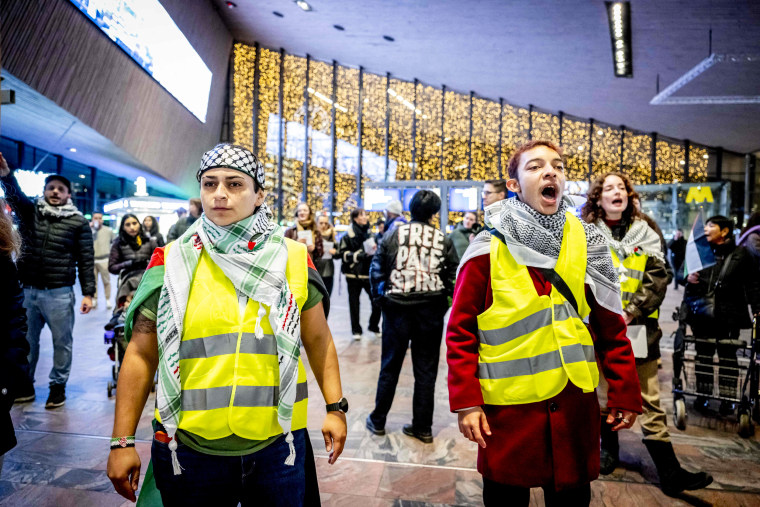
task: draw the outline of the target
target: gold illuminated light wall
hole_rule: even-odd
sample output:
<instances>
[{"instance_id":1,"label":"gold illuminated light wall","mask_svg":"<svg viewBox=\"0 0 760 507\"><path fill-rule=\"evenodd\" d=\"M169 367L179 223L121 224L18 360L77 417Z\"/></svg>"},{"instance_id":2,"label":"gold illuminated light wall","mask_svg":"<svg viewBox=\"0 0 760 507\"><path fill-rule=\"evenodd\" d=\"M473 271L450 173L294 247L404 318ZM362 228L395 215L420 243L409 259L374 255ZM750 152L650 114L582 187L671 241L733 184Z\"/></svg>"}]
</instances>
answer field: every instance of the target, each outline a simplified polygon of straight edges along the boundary
<instances>
[{"instance_id":1,"label":"gold illuminated light wall","mask_svg":"<svg viewBox=\"0 0 760 507\"><path fill-rule=\"evenodd\" d=\"M411 82L334 63L329 63L239 43L234 45L231 87L233 141L254 150L265 164L269 203L282 221L292 221L296 204L305 198L315 211L331 209L337 223L348 223L350 210L362 203L359 187L360 170L362 183L409 180L483 180L507 176L508 159L518 146L531 139L547 139L561 143L565 153L567 180L584 181L608 171L622 170L637 184L707 181L707 166L712 152L709 148L589 120L522 107L416 81Z\"/></svg>"}]
</instances>

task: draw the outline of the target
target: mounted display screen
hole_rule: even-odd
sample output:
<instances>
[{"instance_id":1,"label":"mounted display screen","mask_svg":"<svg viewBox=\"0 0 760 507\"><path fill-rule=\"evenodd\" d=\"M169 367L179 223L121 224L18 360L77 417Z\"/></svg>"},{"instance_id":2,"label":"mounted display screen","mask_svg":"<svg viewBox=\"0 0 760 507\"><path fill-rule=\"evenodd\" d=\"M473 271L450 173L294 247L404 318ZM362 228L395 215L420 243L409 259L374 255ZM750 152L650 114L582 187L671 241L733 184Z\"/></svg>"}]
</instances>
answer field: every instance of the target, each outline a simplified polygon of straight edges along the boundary
<instances>
[{"instance_id":1,"label":"mounted display screen","mask_svg":"<svg viewBox=\"0 0 760 507\"><path fill-rule=\"evenodd\" d=\"M366 188L364 192L364 208L368 211L383 211L388 203L393 200L400 200L401 196L401 189L385 188Z\"/></svg>"},{"instance_id":2,"label":"mounted display screen","mask_svg":"<svg viewBox=\"0 0 760 507\"><path fill-rule=\"evenodd\" d=\"M173 96L201 121L205 123L212 77L212 73L174 22L158 0L69 0Z\"/></svg>"}]
</instances>

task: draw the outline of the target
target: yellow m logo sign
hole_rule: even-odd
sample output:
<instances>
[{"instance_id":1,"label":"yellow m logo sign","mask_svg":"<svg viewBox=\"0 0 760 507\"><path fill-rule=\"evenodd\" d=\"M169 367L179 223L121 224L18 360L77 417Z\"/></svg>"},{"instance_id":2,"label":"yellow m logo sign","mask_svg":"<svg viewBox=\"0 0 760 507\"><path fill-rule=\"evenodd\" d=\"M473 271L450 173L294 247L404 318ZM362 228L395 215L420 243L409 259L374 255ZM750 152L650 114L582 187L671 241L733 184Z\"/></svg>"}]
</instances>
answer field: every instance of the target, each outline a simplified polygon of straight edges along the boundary
<instances>
[{"instance_id":1,"label":"yellow m logo sign","mask_svg":"<svg viewBox=\"0 0 760 507\"><path fill-rule=\"evenodd\" d=\"M691 202L702 203L704 202L713 203L714 199L711 190L710 186L693 186L689 188L686 198L686 203L693 203Z\"/></svg>"}]
</instances>

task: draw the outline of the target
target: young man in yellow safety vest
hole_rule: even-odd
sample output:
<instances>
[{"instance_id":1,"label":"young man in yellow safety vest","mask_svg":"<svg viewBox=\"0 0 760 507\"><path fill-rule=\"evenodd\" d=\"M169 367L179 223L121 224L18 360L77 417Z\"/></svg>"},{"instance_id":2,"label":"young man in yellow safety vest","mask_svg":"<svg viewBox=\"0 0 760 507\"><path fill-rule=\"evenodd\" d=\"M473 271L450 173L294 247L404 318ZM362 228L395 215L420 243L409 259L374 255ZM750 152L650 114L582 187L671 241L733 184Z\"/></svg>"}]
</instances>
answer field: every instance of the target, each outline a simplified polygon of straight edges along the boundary
<instances>
[{"instance_id":1,"label":"young man in yellow safety vest","mask_svg":"<svg viewBox=\"0 0 760 507\"><path fill-rule=\"evenodd\" d=\"M620 172L611 172L600 176L590 185L587 202L583 208L582 215L587 222L594 223L610 244L613 263L619 274L624 318L628 327L628 336L632 340L643 403L643 415L638 419L644 436L643 441L653 460L658 472L661 488L666 494L675 495L685 490L694 490L703 488L712 482L712 477L704 472L692 473L682 468L675 454L667 427L665 410L661 407L658 374L659 344L662 334L658 321L660 307L666 294L669 277L661 237L644 219L634 202L638 197L629 178ZM606 388L599 389L602 408L601 435L601 474L610 475L619 464L619 445L617 433L612 431L612 425L606 423Z\"/></svg>"},{"instance_id":2,"label":"young man in yellow safety vest","mask_svg":"<svg viewBox=\"0 0 760 507\"><path fill-rule=\"evenodd\" d=\"M536 140L519 147L509 160L507 188L518 197L498 201L485 208L487 230L478 235L465 252L460 265L447 332L450 407L459 416L459 428L465 437L479 444L478 469L484 478L484 505L529 505L530 488L542 486L547 505L587 505L590 501L590 484L599 474L599 405L594 391L598 383L597 359L609 381L610 419L615 431L631 427L642 406L631 345L625 335L618 281L606 242L595 228L578 220L562 199L565 183L564 165L560 149L551 142Z\"/></svg>"},{"instance_id":3,"label":"young man in yellow safety vest","mask_svg":"<svg viewBox=\"0 0 760 507\"><path fill-rule=\"evenodd\" d=\"M252 152L242 147L224 143L205 153L197 176L204 213L180 238L156 251L128 312L126 330L129 343L119 377L115 419L107 473L117 492L134 501L142 465L134 447L134 434L157 368L158 384L151 456L156 483L165 505L253 505L299 506L305 503L307 376L300 358L301 340L328 407L322 430L331 464L340 456L345 442L347 401L342 396L337 354L324 316L322 295L326 293L303 244L284 238L284 230L274 222L265 201L264 168Z\"/></svg>"}]
</instances>

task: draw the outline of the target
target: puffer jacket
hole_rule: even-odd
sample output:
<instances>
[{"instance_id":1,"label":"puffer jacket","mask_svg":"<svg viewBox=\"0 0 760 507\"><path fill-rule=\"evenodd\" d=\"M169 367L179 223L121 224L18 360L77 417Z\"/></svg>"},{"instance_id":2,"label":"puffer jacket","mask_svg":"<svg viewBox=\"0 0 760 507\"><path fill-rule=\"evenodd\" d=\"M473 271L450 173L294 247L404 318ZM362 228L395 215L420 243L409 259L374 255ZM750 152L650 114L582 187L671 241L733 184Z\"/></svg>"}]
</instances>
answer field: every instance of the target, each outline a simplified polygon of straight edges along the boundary
<instances>
[{"instance_id":1,"label":"puffer jacket","mask_svg":"<svg viewBox=\"0 0 760 507\"><path fill-rule=\"evenodd\" d=\"M23 241L23 250L18 262L19 277L22 284L40 289L50 289L73 286L78 271L82 294L87 297L95 294L95 287L93 237L89 224L82 214L59 218L44 215L36 209L36 204L22 192L12 172L8 177L0 179L4 186L6 194L6 199L18 217L19 228Z\"/></svg>"},{"instance_id":2,"label":"puffer jacket","mask_svg":"<svg viewBox=\"0 0 760 507\"><path fill-rule=\"evenodd\" d=\"M642 325L646 326L648 350L646 358L636 358L637 364L657 359L661 357L659 343L662 337L662 332L657 319L648 317L659 309L665 297L669 283L672 279L672 272L668 263L649 256L646 261L643 280L637 291L623 310L634 318L629 325ZM622 240L629 227L626 223L614 226L609 226L616 240Z\"/></svg>"},{"instance_id":3,"label":"puffer jacket","mask_svg":"<svg viewBox=\"0 0 760 507\"><path fill-rule=\"evenodd\" d=\"M137 250L133 249L130 245L121 238L117 237L112 244L109 259L109 272L126 278L134 272L145 271L153 253L157 246L156 239L143 236L141 245Z\"/></svg>"},{"instance_id":4,"label":"puffer jacket","mask_svg":"<svg viewBox=\"0 0 760 507\"><path fill-rule=\"evenodd\" d=\"M426 223L413 221L408 224L400 224L385 236L371 262L370 279L372 298L377 302L385 300L400 304L410 305L439 300L445 300L453 294L459 257L451 239L445 236L441 231Z\"/></svg>"},{"instance_id":5,"label":"puffer jacket","mask_svg":"<svg viewBox=\"0 0 760 507\"><path fill-rule=\"evenodd\" d=\"M760 279L752 255L746 248L736 245L733 238L729 238L727 242L719 245L711 245L717 263L698 272L699 280L697 284L688 283L685 275L680 270L677 274L677 281L685 286L683 306L689 307L691 303L705 298L713 287L715 300L715 321L721 325L735 329L747 329L753 325L748 310L749 304L754 314L760 313ZM727 258L729 263L722 277L719 276Z\"/></svg>"},{"instance_id":6,"label":"puffer jacket","mask_svg":"<svg viewBox=\"0 0 760 507\"><path fill-rule=\"evenodd\" d=\"M8 255L0 254L0 271L3 275L0 279L0 402L2 406L0 410L0 457L16 445L15 433L9 412L17 394L31 389L31 381L29 377L29 366L27 360L29 345L26 339L27 326L26 311L23 306L24 297L22 288L19 282L17 270L15 265Z\"/></svg>"},{"instance_id":7,"label":"puffer jacket","mask_svg":"<svg viewBox=\"0 0 760 507\"><path fill-rule=\"evenodd\" d=\"M339 249L339 254L342 261L341 268L341 272L345 275L347 279L362 279L367 280L369 277L369 270L372 256L366 253L364 247L364 243L369 237L369 225L361 226L352 221L351 225L341 239Z\"/></svg>"}]
</instances>

